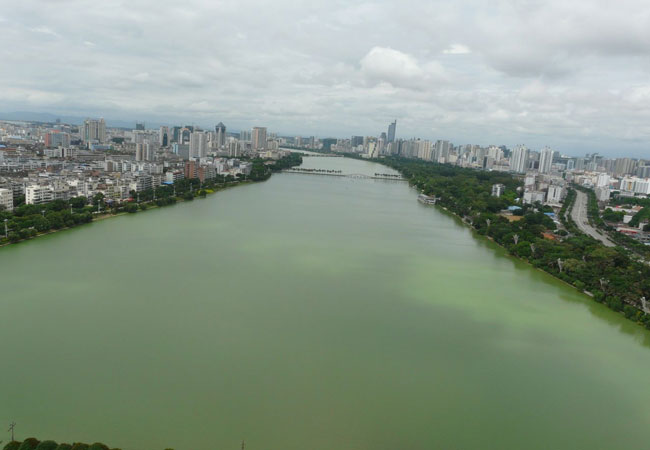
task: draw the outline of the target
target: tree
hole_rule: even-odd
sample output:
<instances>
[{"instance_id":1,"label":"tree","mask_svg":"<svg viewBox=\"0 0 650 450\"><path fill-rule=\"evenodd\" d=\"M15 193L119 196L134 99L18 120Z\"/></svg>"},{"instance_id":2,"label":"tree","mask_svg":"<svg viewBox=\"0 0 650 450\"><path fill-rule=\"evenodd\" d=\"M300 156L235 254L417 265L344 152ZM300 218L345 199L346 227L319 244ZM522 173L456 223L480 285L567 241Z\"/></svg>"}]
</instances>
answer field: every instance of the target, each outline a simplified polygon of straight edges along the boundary
<instances>
[{"instance_id":1,"label":"tree","mask_svg":"<svg viewBox=\"0 0 650 450\"><path fill-rule=\"evenodd\" d=\"M87 197L81 196L80 197L76 197L72 198L69 202L72 207L76 209L80 209L87 205L88 201Z\"/></svg>"},{"instance_id":2,"label":"tree","mask_svg":"<svg viewBox=\"0 0 650 450\"><path fill-rule=\"evenodd\" d=\"M35 450L56 450L58 446L58 445L55 441L49 440L45 440L47 441L43 441L39 444L38 445Z\"/></svg>"},{"instance_id":3,"label":"tree","mask_svg":"<svg viewBox=\"0 0 650 450\"><path fill-rule=\"evenodd\" d=\"M103 206L105 197L103 193L100 192L93 196L93 202L92 202L95 207L99 206L97 205Z\"/></svg>"},{"instance_id":4,"label":"tree","mask_svg":"<svg viewBox=\"0 0 650 450\"><path fill-rule=\"evenodd\" d=\"M108 446L102 443L94 443L88 447L88 450L109 450Z\"/></svg>"},{"instance_id":5,"label":"tree","mask_svg":"<svg viewBox=\"0 0 650 450\"><path fill-rule=\"evenodd\" d=\"M131 202L126 204L125 208L124 208L127 213L136 213L138 210L138 205L135 203L134 203Z\"/></svg>"},{"instance_id":6,"label":"tree","mask_svg":"<svg viewBox=\"0 0 650 450\"><path fill-rule=\"evenodd\" d=\"M35 438L26 438L22 443L18 449L19 450L33 450L39 445L40 441L39 441Z\"/></svg>"},{"instance_id":7,"label":"tree","mask_svg":"<svg viewBox=\"0 0 650 450\"><path fill-rule=\"evenodd\" d=\"M88 450L89 445L84 443L74 443L71 448L71 450Z\"/></svg>"}]
</instances>

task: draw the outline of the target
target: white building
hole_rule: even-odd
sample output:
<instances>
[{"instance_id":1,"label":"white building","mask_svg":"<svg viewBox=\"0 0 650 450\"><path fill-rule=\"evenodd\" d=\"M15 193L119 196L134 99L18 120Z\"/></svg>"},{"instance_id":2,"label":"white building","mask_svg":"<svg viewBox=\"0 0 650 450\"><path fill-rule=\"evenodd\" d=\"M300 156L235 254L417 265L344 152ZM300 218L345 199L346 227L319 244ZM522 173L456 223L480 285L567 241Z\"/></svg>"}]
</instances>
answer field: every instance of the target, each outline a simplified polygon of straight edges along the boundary
<instances>
[{"instance_id":1,"label":"white building","mask_svg":"<svg viewBox=\"0 0 650 450\"><path fill-rule=\"evenodd\" d=\"M565 191L564 187L556 185L551 185L548 187L547 198L547 203L555 205L560 205L565 195Z\"/></svg>"},{"instance_id":2,"label":"white building","mask_svg":"<svg viewBox=\"0 0 650 450\"><path fill-rule=\"evenodd\" d=\"M606 187L596 187L595 190L596 197L599 202L602 202L609 201L610 197L610 191L609 187L605 186Z\"/></svg>"},{"instance_id":3,"label":"white building","mask_svg":"<svg viewBox=\"0 0 650 450\"><path fill-rule=\"evenodd\" d=\"M0 208L9 211L13 211L13 194L12 190L6 189L0 189L0 207L4 207Z\"/></svg>"},{"instance_id":4,"label":"white building","mask_svg":"<svg viewBox=\"0 0 650 450\"><path fill-rule=\"evenodd\" d=\"M540 154L539 167L539 173L550 173L553 159L555 152L547 147L542 150Z\"/></svg>"},{"instance_id":5,"label":"white building","mask_svg":"<svg viewBox=\"0 0 650 450\"><path fill-rule=\"evenodd\" d=\"M595 186L598 187L608 187L610 183L610 176L606 173L599 173L596 180Z\"/></svg>"},{"instance_id":6,"label":"white building","mask_svg":"<svg viewBox=\"0 0 650 450\"><path fill-rule=\"evenodd\" d=\"M526 204L533 204L536 202L544 203L546 197L546 193L542 191L527 191L526 193L525 191L523 198L523 202Z\"/></svg>"},{"instance_id":7,"label":"white building","mask_svg":"<svg viewBox=\"0 0 650 450\"><path fill-rule=\"evenodd\" d=\"M510 165L511 171L519 173L525 173L528 167L529 151L525 146L521 145L514 148L510 160Z\"/></svg>"},{"instance_id":8,"label":"white building","mask_svg":"<svg viewBox=\"0 0 650 450\"><path fill-rule=\"evenodd\" d=\"M92 119L88 119L84 121L84 124L81 130L81 137L84 143L95 141L102 143L106 142L106 126L105 122L103 118L98 120Z\"/></svg>"},{"instance_id":9,"label":"white building","mask_svg":"<svg viewBox=\"0 0 650 450\"><path fill-rule=\"evenodd\" d=\"M251 134L252 144L252 150L265 150L267 147L267 129L264 127L254 127Z\"/></svg>"},{"instance_id":10,"label":"white building","mask_svg":"<svg viewBox=\"0 0 650 450\"><path fill-rule=\"evenodd\" d=\"M207 138L207 134L203 132L192 132L190 136L189 151L189 158L201 158L207 156L208 143Z\"/></svg>"},{"instance_id":11,"label":"white building","mask_svg":"<svg viewBox=\"0 0 650 450\"><path fill-rule=\"evenodd\" d=\"M54 200L53 190L49 186L31 185L26 188L25 195L25 204L39 204L46 203L50 202Z\"/></svg>"},{"instance_id":12,"label":"white building","mask_svg":"<svg viewBox=\"0 0 650 450\"><path fill-rule=\"evenodd\" d=\"M501 184L494 184L492 187L491 195L497 197L499 197L504 193L505 189L505 185Z\"/></svg>"}]
</instances>

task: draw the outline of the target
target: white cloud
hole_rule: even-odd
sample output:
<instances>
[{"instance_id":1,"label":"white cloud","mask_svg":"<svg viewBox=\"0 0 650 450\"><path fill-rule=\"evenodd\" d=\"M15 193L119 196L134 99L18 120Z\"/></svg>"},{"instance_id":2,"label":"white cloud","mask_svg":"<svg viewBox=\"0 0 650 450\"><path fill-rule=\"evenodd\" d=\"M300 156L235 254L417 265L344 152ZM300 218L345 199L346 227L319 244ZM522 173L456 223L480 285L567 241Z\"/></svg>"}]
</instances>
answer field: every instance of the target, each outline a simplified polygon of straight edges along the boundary
<instances>
[{"instance_id":1,"label":"white cloud","mask_svg":"<svg viewBox=\"0 0 650 450\"><path fill-rule=\"evenodd\" d=\"M470 49L466 46L461 44L453 44L447 48L442 52L445 54L467 54L471 53Z\"/></svg>"},{"instance_id":2,"label":"white cloud","mask_svg":"<svg viewBox=\"0 0 650 450\"><path fill-rule=\"evenodd\" d=\"M47 35L59 38L61 37L60 34L45 26L39 26L37 27L29 28L29 30L35 33L38 33Z\"/></svg>"},{"instance_id":3,"label":"white cloud","mask_svg":"<svg viewBox=\"0 0 650 450\"><path fill-rule=\"evenodd\" d=\"M369 79L376 82L382 82L389 83L393 86L412 89L422 89L426 87L428 83L445 80L446 75L443 67L438 61L430 61L423 65L413 56L391 48L378 47L374 47L361 59L360 64L362 73Z\"/></svg>"},{"instance_id":4,"label":"white cloud","mask_svg":"<svg viewBox=\"0 0 650 450\"><path fill-rule=\"evenodd\" d=\"M187 0L183 5L147 0L129 3L109 0L103 2L23 0L2 11L3 39L0 55L4 70L0 71L2 110L30 110L166 122L225 123L233 130L263 123L278 132L338 136L379 133L391 119L398 118L398 135L450 139L457 143L526 143L532 147L551 144L562 151L598 150L642 153L650 140L650 58L650 4L645 0L590 0L571 2L564 0L458 0L414 0L390 1L312 0L308 2L245 0Z\"/></svg>"}]
</instances>

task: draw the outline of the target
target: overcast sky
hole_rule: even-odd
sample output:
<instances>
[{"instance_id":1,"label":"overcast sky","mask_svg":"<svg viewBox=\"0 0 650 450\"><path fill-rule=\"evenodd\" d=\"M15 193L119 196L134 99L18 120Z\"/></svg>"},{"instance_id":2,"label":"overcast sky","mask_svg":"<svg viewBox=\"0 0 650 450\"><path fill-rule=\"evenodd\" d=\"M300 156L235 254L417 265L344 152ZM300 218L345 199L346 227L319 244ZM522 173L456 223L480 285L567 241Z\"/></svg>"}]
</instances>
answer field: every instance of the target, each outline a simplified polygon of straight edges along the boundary
<instances>
[{"instance_id":1,"label":"overcast sky","mask_svg":"<svg viewBox=\"0 0 650 450\"><path fill-rule=\"evenodd\" d=\"M568 155L596 151L607 154L650 157L650 0L539 0L451 1L413 0L361 2L329 0L124 1L46 0L0 0L0 111L32 111L168 123L180 122L212 125L221 120L232 130L264 125L279 133L342 137L354 134L379 135L393 118L398 120L398 138L418 137L464 143L516 145L521 142L536 150L547 144Z\"/></svg>"}]
</instances>

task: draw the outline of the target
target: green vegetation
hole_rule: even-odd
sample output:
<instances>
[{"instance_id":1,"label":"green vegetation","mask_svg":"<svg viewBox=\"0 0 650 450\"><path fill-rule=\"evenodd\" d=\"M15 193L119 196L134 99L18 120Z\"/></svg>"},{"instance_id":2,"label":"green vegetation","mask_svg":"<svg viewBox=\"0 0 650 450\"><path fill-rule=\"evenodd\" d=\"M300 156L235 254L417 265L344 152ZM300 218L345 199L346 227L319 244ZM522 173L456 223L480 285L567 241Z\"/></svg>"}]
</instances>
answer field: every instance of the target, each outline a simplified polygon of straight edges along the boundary
<instances>
[{"instance_id":1,"label":"green vegetation","mask_svg":"<svg viewBox=\"0 0 650 450\"><path fill-rule=\"evenodd\" d=\"M643 207L642 209L633 216L628 225L631 227L638 227L639 225L642 221L650 219L650 207Z\"/></svg>"},{"instance_id":2,"label":"green vegetation","mask_svg":"<svg viewBox=\"0 0 650 450\"><path fill-rule=\"evenodd\" d=\"M54 441L50 440L43 441L41 442L34 438L28 438L21 442L17 441L11 441L4 446L3 450L122 450L120 449L110 449L107 445L98 442L91 444L81 443L79 442L71 444L64 443L58 444ZM174 450L172 449L164 449L167 450Z\"/></svg>"},{"instance_id":3,"label":"green vegetation","mask_svg":"<svg viewBox=\"0 0 650 450\"><path fill-rule=\"evenodd\" d=\"M198 178L177 180L173 185L165 185L139 192L132 191L130 200L119 202L107 199L100 193L89 199L85 197L76 197L68 201L59 200L39 205L26 205L19 201L13 212L0 210L0 245L17 242L60 229L73 227L91 222L98 213L108 214L135 213L146 210L151 207L161 207L175 204L178 200L191 201L196 197L205 197L208 191L215 192L245 181L263 181L269 179L272 173L301 164L303 160L299 154L291 154L276 161L257 159L252 160L252 169L250 175L237 177L218 175L213 179L202 181ZM4 232L5 218L8 232L6 238Z\"/></svg>"},{"instance_id":4,"label":"green vegetation","mask_svg":"<svg viewBox=\"0 0 650 450\"><path fill-rule=\"evenodd\" d=\"M5 211L0 211L0 231L2 235L0 243L15 242L55 230L77 226L92 221L92 215L93 207L88 205L85 196L68 201L58 200L43 205L21 205L15 208L13 212ZM5 219L8 232L6 238L4 232Z\"/></svg>"},{"instance_id":5,"label":"green vegetation","mask_svg":"<svg viewBox=\"0 0 650 450\"><path fill-rule=\"evenodd\" d=\"M585 187L575 186L576 188L581 190L588 195L588 216L590 221L594 226L598 227L607 232L609 239L615 243L622 246L629 251L642 258L650 258L650 247L639 241L627 235L617 232L615 228L605 223L606 221L619 222L623 220L624 212L615 212L609 208L605 210L601 219L597 200L594 191ZM633 227L637 227L641 221L650 217L650 200L637 198L628 198L630 205L643 204L649 204L636 214L629 223L628 226Z\"/></svg>"},{"instance_id":6,"label":"green vegetation","mask_svg":"<svg viewBox=\"0 0 650 450\"><path fill-rule=\"evenodd\" d=\"M287 156L283 157L276 161L270 166L272 171L275 172L285 169L293 167L298 166L302 163L302 158L301 154L297 153L292 153Z\"/></svg>"},{"instance_id":7,"label":"green vegetation","mask_svg":"<svg viewBox=\"0 0 650 450\"><path fill-rule=\"evenodd\" d=\"M488 237L507 249L509 253L522 259L583 291L590 293L595 300L602 303L650 329L650 315L639 310L641 297L650 298L650 267L633 259L624 248L607 248L598 241L579 232L570 218L564 217L575 199L575 191L571 191L560 213L560 217L567 230L557 230L554 221L545 214L542 205L521 205L522 219L511 221L499 212L513 205L521 184L516 178L506 173L478 171L422 161L397 158L387 158L378 161L401 172L411 184L427 195L436 197L438 205L457 215L480 234ZM499 198L491 196L491 186L497 183L505 184L506 188L504 195Z\"/></svg>"},{"instance_id":8,"label":"green vegetation","mask_svg":"<svg viewBox=\"0 0 650 450\"><path fill-rule=\"evenodd\" d=\"M621 212L616 212L611 209L612 208L608 208L603 212L602 217L604 221L617 223L623 221L625 214L624 212L620 211Z\"/></svg>"}]
</instances>

